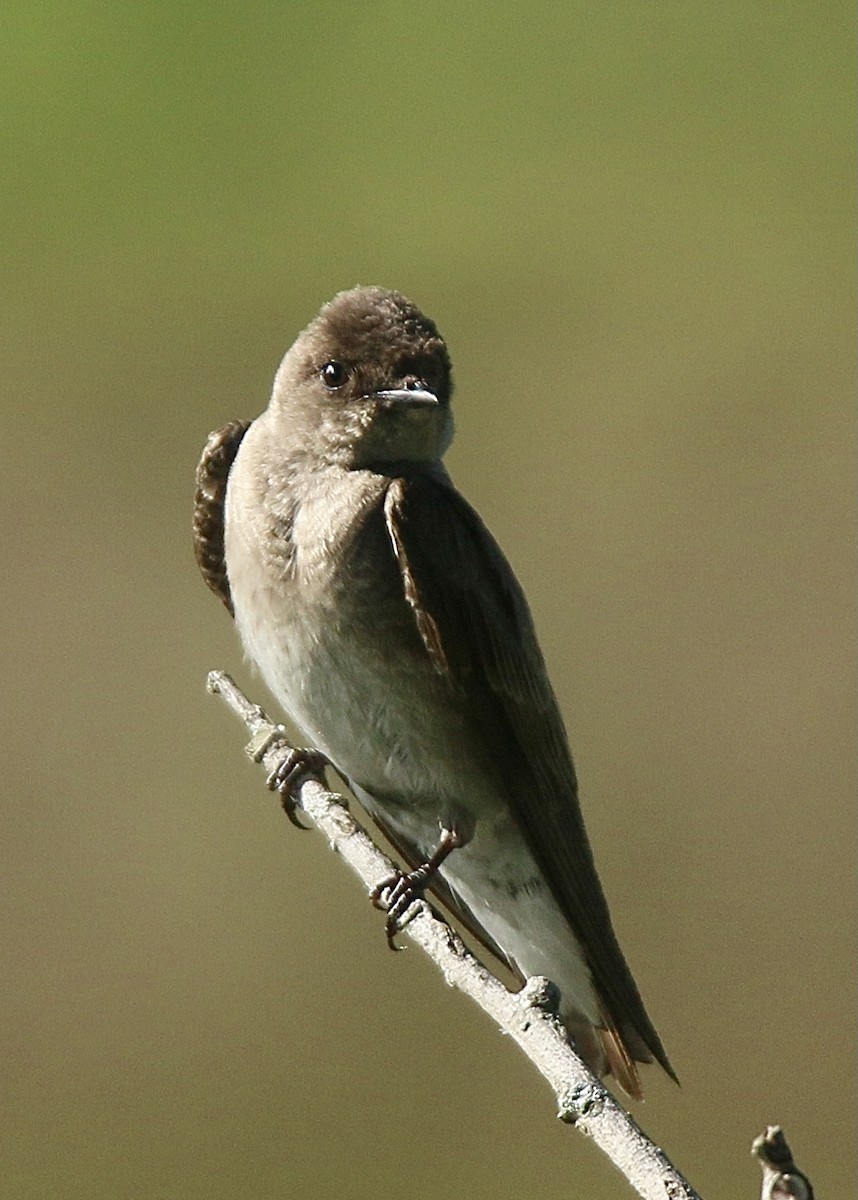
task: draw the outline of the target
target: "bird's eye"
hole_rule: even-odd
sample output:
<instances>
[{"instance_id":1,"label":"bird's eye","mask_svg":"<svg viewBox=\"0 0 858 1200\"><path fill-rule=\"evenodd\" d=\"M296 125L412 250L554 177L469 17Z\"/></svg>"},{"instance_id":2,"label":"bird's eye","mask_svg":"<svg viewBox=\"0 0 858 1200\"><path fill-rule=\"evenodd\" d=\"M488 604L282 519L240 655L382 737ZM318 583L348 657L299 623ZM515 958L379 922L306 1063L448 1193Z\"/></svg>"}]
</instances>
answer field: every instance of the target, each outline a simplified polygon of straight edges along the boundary
<instances>
[{"instance_id":1,"label":"bird's eye","mask_svg":"<svg viewBox=\"0 0 858 1200\"><path fill-rule=\"evenodd\" d=\"M328 361L322 367L320 371L320 377L324 385L331 390L335 390L342 386L347 380L349 373L348 368L342 363L338 361Z\"/></svg>"}]
</instances>

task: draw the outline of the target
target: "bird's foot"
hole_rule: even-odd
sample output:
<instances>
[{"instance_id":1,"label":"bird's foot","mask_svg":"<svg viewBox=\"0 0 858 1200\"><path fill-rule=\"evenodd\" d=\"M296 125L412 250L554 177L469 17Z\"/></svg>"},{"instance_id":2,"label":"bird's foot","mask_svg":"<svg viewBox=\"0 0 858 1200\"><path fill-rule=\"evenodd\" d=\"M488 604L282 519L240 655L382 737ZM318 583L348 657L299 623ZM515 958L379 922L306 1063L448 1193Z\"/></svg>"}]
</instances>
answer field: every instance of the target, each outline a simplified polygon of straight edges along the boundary
<instances>
[{"instance_id":1,"label":"bird's foot","mask_svg":"<svg viewBox=\"0 0 858 1200\"><path fill-rule=\"evenodd\" d=\"M329 762L325 755L313 748L294 748L285 739L283 727L279 726L260 739L252 741L246 750L253 761L259 762L273 749L283 756L266 778L266 787L280 795L282 807L290 822L298 828L304 830L308 828L297 818L297 788L306 775L322 775Z\"/></svg>"},{"instance_id":2,"label":"bird's foot","mask_svg":"<svg viewBox=\"0 0 858 1200\"><path fill-rule=\"evenodd\" d=\"M414 871L406 873L398 872L383 881L371 891L370 897L374 906L386 912L385 932L389 948L395 952L403 948L395 944L395 935L407 925L412 916L406 916L408 911L417 900L422 899L427 882L426 871L422 867Z\"/></svg>"},{"instance_id":3,"label":"bird's foot","mask_svg":"<svg viewBox=\"0 0 858 1200\"><path fill-rule=\"evenodd\" d=\"M290 822L298 828L304 830L308 828L297 818L297 788L306 775L322 775L329 762L325 755L313 748L296 748L284 745L283 758L267 777L266 786L280 795L282 807Z\"/></svg>"},{"instance_id":4,"label":"bird's foot","mask_svg":"<svg viewBox=\"0 0 858 1200\"><path fill-rule=\"evenodd\" d=\"M423 899L425 891L438 873L441 866L452 851L465 843L466 839L456 832L442 828L438 846L429 859L414 870L406 873L398 871L375 887L369 895L375 907L386 911L385 931L389 948L395 951L403 949L395 944L395 937L416 914L408 912L417 900Z\"/></svg>"}]
</instances>

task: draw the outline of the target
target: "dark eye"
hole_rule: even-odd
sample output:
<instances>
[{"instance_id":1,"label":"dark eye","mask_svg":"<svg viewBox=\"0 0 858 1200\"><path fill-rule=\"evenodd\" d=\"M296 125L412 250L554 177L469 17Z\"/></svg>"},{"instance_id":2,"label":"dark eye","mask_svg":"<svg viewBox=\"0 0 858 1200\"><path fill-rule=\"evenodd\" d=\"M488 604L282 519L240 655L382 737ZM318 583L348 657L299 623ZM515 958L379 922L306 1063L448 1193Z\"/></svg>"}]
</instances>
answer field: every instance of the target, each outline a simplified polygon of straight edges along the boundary
<instances>
[{"instance_id":1,"label":"dark eye","mask_svg":"<svg viewBox=\"0 0 858 1200\"><path fill-rule=\"evenodd\" d=\"M325 386L329 389L334 390L342 386L348 378L349 372L348 368L342 363L338 361L328 361L322 367L320 373L320 377Z\"/></svg>"}]
</instances>

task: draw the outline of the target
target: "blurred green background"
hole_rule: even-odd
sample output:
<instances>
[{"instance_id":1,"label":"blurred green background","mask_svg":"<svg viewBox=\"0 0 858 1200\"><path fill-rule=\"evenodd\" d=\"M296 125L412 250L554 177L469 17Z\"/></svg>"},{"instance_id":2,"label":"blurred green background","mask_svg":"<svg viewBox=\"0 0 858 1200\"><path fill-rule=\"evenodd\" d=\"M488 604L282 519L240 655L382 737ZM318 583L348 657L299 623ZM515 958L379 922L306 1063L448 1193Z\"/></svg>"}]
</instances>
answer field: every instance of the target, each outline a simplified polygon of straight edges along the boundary
<instances>
[{"instance_id":1,"label":"blurred green background","mask_svg":"<svg viewBox=\"0 0 858 1200\"><path fill-rule=\"evenodd\" d=\"M264 407L278 358L323 300L357 282L400 287L436 318L451 345L458 384L452 474L504 545L529 594L583 779L585 810L621 940L683 1082L681 1091L650 1069L641 1120L709 1199L759 1194L749 1143L768 1121L780 1121L821 1196L842 1194L850 1180L854 1091L853 385L852 6L749 3L432 3L66 4L5 2L2 15L3 490L5 603L2 1002L3 1200L273 1200L284 1195L466 1197L618 1197L625 1186L591 1146L554 1120L551 1095L519 1053L415 952L388 954L379 917L319 836L294 834L243 756L240 726L203 688L207 668L228 667L261 699L227 618L196 575L189 534L193 466L209 429Z\"/></svg>"}]
</instances>

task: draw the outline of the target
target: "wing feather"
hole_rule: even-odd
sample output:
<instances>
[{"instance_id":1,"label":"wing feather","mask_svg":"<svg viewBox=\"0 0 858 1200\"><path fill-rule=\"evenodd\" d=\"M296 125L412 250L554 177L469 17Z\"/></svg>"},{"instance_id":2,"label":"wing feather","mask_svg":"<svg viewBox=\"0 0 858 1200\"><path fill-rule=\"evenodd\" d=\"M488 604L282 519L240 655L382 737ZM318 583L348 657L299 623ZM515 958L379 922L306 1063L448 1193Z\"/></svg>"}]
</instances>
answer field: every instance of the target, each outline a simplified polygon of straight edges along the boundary
<instances>
[{"instance_id":1,"label":"wing feather","mask_svg":"<svg viewBox=\"0 0 858 1200\"><path fill-rule=\"evenodd\" d=\"M648 1016L615 935L579 807L577 780L560 712L550 684L526 600L510 566L478 515L444 478L419 474L394 481L395 494L385 510L406 594L427 651L438 670L442 666L466 694L469 711L499 752L509 799L524 836L584 952L605 1013L606 1050L618 1069L653 1057L676 1079L657 1032Z\"/></svg>"},{"instance_id":2,"label":"wing feather","mask_svg":"<svg viewBox=\"0 0 858 1200\"><path fill-rule=\"evenodd\" d=\"M224 505L228 475L240 444L251 422L235 420L215 431L209 435L196 471L193 526L194 546L197 563L206 583L221 600L232 616L233 609L224 557Z\"/></svg>"}]
</instances>

